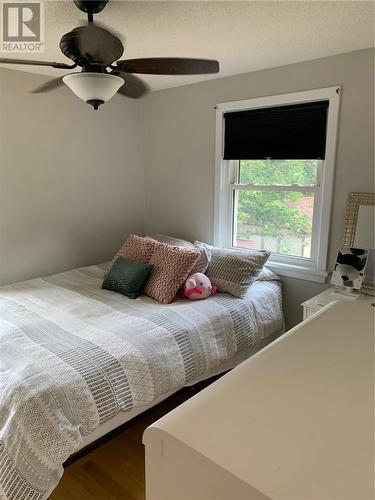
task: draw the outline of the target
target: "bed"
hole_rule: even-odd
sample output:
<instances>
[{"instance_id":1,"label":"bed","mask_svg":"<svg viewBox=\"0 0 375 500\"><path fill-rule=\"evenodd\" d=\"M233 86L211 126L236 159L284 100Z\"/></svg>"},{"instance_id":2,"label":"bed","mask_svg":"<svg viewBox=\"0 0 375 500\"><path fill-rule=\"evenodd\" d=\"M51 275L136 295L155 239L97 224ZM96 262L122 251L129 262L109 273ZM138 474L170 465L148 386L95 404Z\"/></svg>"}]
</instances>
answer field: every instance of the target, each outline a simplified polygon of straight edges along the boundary
<instances>
[{"instance_id":1,"label":"bed","mask_svg":"<svg viewBox=\"0 0 375 500\"><path fill-rule=\"evenodd\" d=\"M284 332L281 286L276 275L265 269L242 300L221 292L201 302L177 299L170 305L162 305L145 296L132 300L116 293L101 289L106 264L73 270L0 288L0 499L46 499L59 482L63 472L63 463L75 452L184 387L233 367Z\"/></svg>"}]
</instances>

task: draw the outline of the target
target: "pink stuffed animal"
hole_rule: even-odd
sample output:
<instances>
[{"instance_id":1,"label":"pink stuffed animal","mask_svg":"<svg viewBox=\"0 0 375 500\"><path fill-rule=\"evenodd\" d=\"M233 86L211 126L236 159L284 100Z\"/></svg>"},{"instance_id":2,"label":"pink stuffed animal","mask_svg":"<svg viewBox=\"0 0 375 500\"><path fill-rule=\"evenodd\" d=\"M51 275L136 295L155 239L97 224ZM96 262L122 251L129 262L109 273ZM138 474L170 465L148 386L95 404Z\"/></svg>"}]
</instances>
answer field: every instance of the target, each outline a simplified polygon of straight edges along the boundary
<instances>
[{"instance_id":1,"label":"pink stuffed animal","mask_svg":"<svg viewBox=\"0 0 375 500\"><path fill-rule=\"evenodd\" d=\"M189 277L182 286L181 297L185 297L194 300L204 299L208 297L212 294L216 293L217 287L212 285L208 277L202 273L195 273Z\"/></svg>"}]
</instances>

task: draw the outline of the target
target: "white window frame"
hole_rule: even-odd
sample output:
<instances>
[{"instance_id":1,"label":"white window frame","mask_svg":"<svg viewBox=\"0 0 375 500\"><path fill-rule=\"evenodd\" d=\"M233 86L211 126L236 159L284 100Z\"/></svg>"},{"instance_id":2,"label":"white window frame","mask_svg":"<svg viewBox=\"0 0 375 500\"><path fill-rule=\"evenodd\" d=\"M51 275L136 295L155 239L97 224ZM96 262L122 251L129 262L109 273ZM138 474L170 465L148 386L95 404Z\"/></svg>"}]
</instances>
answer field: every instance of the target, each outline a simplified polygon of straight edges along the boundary
<instances>
[{"instance_id":1,"label":"white window frame","mask_svg":"<svg viewBox=\"0 0 375 500\"><path fill-rule=\"evenodd\" d=\"M215 186L214 211L214 245L232 248L234 215L233 193L236 189L246 189L246 186L238 185L238 180L235 176L237 169L234 161L223 160L224 138L224 113L229 112L325 100L329 100L325 159L319 162L317 177L317 185L311 188L292 186L286 188L279 186L274 186L275 190L311 191L315 192L313 219L313 226L311 258L295 257L289 255L271 254L266 266L278 274L312 281L325 282L327 275L327 260L335 162L341 90L341 86L292 93L217 104L216 109ZM257 189L272 189L272 186L262 187L257 186ZM249 190L256 186L248 186Z\"/></svg>"}]
</instances>

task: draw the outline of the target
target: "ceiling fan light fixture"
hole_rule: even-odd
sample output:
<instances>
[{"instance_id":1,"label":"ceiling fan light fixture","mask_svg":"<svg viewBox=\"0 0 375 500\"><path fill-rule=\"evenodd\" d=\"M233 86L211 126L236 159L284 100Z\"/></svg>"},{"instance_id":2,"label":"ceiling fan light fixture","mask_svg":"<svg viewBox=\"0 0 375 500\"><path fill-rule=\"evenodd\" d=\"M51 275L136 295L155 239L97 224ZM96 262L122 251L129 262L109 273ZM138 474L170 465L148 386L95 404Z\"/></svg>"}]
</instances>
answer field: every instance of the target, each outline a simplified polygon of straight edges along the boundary
<instances>
[{"instance_id":1,"label":"ceiling fan light fixture","mask_svg":"<svg viewBox=\"0 0 375 500\"><path fill-rule=\"evenodd\" d=\"M124 49L121 37L111 32L111 30L94 24L94 14L101 12L109 0L74 0L75 5L83 12L87 13L87 25L74 28L61 37L59 45L61 52L74 64L69 64L51 61L31 60L4 58L0 57L0 64L24 64L70 70L78 67L83 69L81 73L71 73L62 78L58 77L39 86L30 92L37 94L55 89L65 84L81 99L97 110L99 106L111 99L116 92L123 96L135 99L142 97L150 91L149 86L136 75L139 74L164 75L193 75L219 73L219 62L215 60L195 58L163 57L142 58L121 60Z\"/></svg>"},{"instance_id":2,"label":"ceiling fan light fixture","mask_svg":"<svg viewBox=\"0 0 375 500\"><path fill-rule=\"evenodd\" d=\"M83 72L81 73L72 73L65 76L63 78L64 83L82 100L93 106L94 109L98 109L98 106L110 100L124 83L124 81L121 77L106 73Z\"/></svg>"}]
</instances>

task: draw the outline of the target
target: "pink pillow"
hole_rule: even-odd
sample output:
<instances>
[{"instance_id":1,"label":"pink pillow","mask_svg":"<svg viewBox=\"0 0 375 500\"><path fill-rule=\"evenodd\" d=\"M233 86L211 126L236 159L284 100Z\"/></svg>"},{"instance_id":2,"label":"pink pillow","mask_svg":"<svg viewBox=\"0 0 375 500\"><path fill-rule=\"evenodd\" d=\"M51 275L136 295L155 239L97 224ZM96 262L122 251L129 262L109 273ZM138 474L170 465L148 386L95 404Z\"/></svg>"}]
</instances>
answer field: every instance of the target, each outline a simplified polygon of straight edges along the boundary
<instances>
[{"instance_id":1,"label":"pink pillow","mask_svg":"<svg viewBox=\"0 0 375 500\"><path fill-rule=\"evenodd\" d=\"M159 243L159 246L154 251L148 263L153 266L150 276L144 289L145 294L161 303L167 304L172 302L175 297L178 290L185 280L202 253L198 250L190 249Z\"/></svg>"},{"instance_id":2,"label":"pink pillow","mask_svg":"<svg viewBox=\"0 0 375 500\"><path fill-rule=\"evenodd\" d=\"M151 256L154 251L160 244L159 242L150 238L145 238L132 234L131 233L116 254L112 260L110 267L111 267L118 257L122 257L127 260L133 262L143 263L145 264L149 262Z\"/></svg>"}]
</instances>

